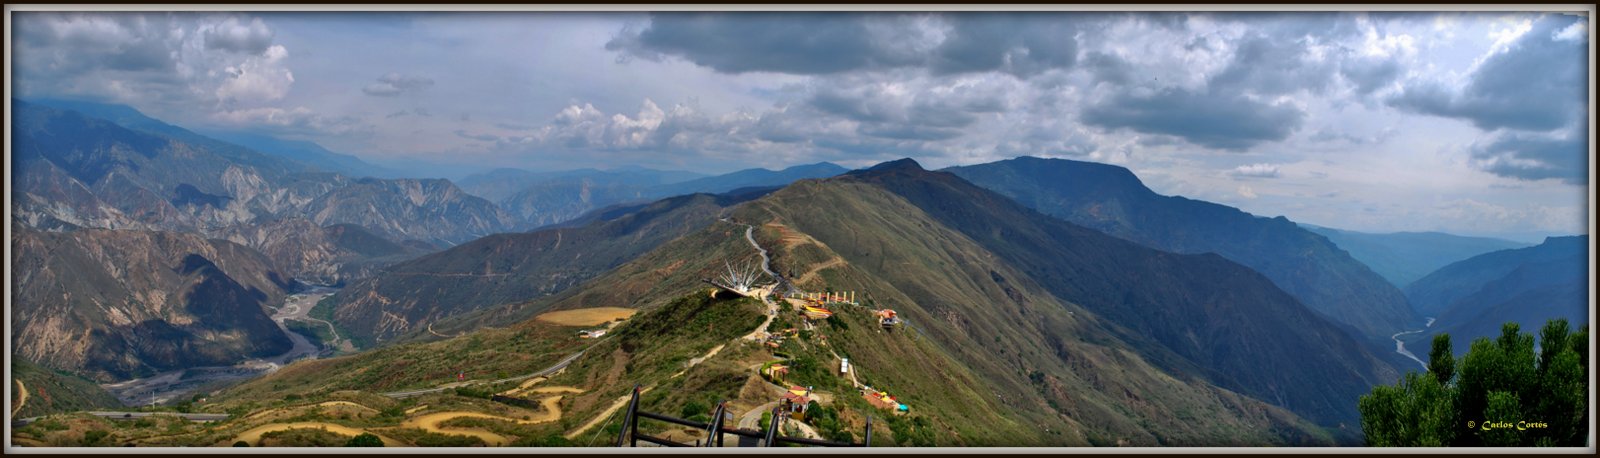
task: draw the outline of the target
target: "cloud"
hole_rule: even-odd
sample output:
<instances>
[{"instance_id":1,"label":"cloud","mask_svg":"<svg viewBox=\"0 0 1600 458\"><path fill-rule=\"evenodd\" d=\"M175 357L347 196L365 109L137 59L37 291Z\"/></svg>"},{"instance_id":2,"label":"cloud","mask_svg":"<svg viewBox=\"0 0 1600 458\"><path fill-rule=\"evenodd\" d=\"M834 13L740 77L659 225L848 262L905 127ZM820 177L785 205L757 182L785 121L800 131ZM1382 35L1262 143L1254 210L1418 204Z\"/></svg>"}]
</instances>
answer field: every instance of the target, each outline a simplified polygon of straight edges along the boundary
<instances>
[{"instance_id":1,"label":"cloud","mask_svg":"<svg viewBox=\"0 0 1600 458\"><path fill-rule=\"evenodd\" d=\"M227 77L215 92L217 100L226 105L254 105L281 100L287 95L294 81L293 73L284 65L289 53L283 46L274 45L266 49L262 56L252 56L239 65L226 67L223 72Z\"/></svg>"},{"instance_id":2,"label":"cloud","mask_svg":"<svg viewBox=\"0 0 1600 458\"><path fill-rule=\"evenodd\" d=\"M1230 171L1230 175L1236 178L1275 178L1279 177L1279 166L1265 163L1258 163L1256 164L1244 165L1236 167Z\"/></svg>"},{"instance_id":3,"label":"cloud","mask_svg":"<svg viewBox=\"0 0 1600 458\"><path fill-rule=\"evenodd\" d=\"M1390 99L1388 104L1410 112L1468 120L1483 131L1504 128L1534 131L1551 131L1568 125L1587 110L1588 45L1583 41L1564 39L1568 31L1586 22L1584 18L1552 14L1540 17L1531 24L1531 28L1482 60L1473 70L1464 86L1457 89L1439 81L1417 80L1408 82L1403 92Z\"/></svg>"},{"instance_id":4,"label":"cloud","mask_svg":"<svg viewBox=\"0 0 1600 458\"><path fill-rule=\"evenodd\" d=\"M305 107L286 108L268 107L251 108L217 112L212 117L216 120L239 127L261 129L276 133L298 135L333 134L337 135L367 132L372 126L362 124L360 119L350 116L325 116Z\"/></svg>"},{"instance_id":5,"label":"cloud","mask_svg":"<svg viewBox=\"0 0 1600 458\"><path fill-rule=\"evenodd\" d=\"M896 40L915 33L904 16L878 24L882 16L874 15L831 13L659 13L652 15L650 25L642 30L625 30L605 45L606 50L621 51L623 56L657 60L667 56L677 57L725 73L740 73L761 71L811 75L835 73L860 69L902 66L915 63L918 57L904 52L904 43Z\"/></svg>"},{"instance_id":6,"label":"cloud","mask_svg":"<svg viewBox=\"0 0 1600 458\"><path fill-rule=\"evenodd\" d=\"M364 86L362 90L366 95L385 97L391 97L410 92L417 92L432 86L435 82L430 78L411 75L404 75L397 73L390 73L378 78L377 82Z\"/></svg>"},{"instance_id":7,"label":"cloud","mask_svg":"<svg viewBox=\"0 0 1600 458\"><path fill-rule=\"evenodd\" d=\"M465 130L459 129L453 132L456 136L472 140L493 143L499 141L502 137L492 134L468 134Z\"/></svg>"},{"instance_id":8,"label":"cloud","mask_svg":"<svg viewBox=\"0 0 1600 458\"><path fill-rule=\"evenodd\" d=\"M255 55L267 52L272 44L274 37L274 31L270 28L259 18L253 18L247 23L241 22L239 17L230 17L223 21L205 25L199 28L199 33L203 36L206 48Z\"/></svg>"},{"instance_id":9,"label":"cloud","mask_svg":"<svg viewBox=\"0 0 1600 458\"><path fill-rule=\"evenodd\" d=\"M65 96L131 104L150 111L174 111L226 120L239 118L242 113L265 113L264 109L272 108L287 113L295 110L270 107L286 98L295 83L286 46L273 44L274 31L264 20L235 15L202 13L81 13L21 12L15 13L14 70L20 96Z\"/></svg>"},{"instance_id":10,"label":"cloud","mask_svg":"<svg viewBox=\"0 0 1600 458\"><path fill-rule=\"evenodd\" d=\"M1510 131L1500 131L1475 141L1469 148L1473 163L1481 169L1496 175L1525 180L1558 179L1568 184L1583 185L1588 184L1588 153L1587 122L1583 122L1567 131L1555 134L1530 133Z\"/></svg>"},{"instance_id":11,"label":"cloud","mask_svg":"<svg viewBox=\"0 0 1600 458\"><path fill-rule=\"evenodd\" d=\"M959 73L997 71L1026 78L1051 69L1070 68L1075 64L1078 51L1076 18L1081 16L1005 13L982 13L945 16L950 26L931 59L931 68L938 73Z\"/></svg>"},{"instance_id":12,"label":"cloud","mask_svg":"<svg viewBox=\"0 0 1600 458\"><path fill-rule=\"evenodd\" d=\"M650 24L642 29L625 29L606 44L606 49L619 52L619 59L640 58L658 61L671 56L724 73L771 72L801 75L822 75L912 67L925 68L939 74L952 74L995 71L1026 78L1053 69L1072 67L1078 53L1076 15L1002 13L934 15L920 14L774 13L663 13L652 15Z\"/></svg>"},{"instance_id":13,"label":"cloud","mask_svg":"<svg viewBox=\"0 0 1600 458\"><path fill-rule=\"evenodd\" d=\"M1306 115L1304 111L1291 103L1280 101L1270 103L1258 101L1241 95L1195 92L1180 88L1169 88L1149 93L1122 93L1087 108L1083 111L1083 123L1113 129L1125 128L1140 132L1176 136L1198 145L1217 149L1242 151L1263 142L1283 140L1302 124Z\"/></svg>"},{"instance_id":14,"label":"cloud","mask_svg":"<svg viewBox=\"0 0 1600 458\"><path fill-rule=\"evenodd\" d=\"M1248 186L1241 185L1236 192L1238 196L1248 199L1256 199L1259 197L1252 188Z\"/></svg>"}]
</instances>

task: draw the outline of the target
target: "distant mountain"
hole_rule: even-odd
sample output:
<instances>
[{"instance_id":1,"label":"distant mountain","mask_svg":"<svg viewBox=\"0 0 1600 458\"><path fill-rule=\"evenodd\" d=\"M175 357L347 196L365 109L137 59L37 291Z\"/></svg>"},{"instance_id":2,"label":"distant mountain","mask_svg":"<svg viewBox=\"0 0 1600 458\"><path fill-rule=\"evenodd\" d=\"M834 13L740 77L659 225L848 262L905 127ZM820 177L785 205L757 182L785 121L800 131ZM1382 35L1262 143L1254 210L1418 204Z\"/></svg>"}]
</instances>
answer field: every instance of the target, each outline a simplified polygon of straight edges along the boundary
<instances>
[{"instance_id":1,"label":"distant mountain","mask_svg":"<svg viewBox=\"0 0 1600 458\"><path fill-rule=\"evenodd\" d=\"M207 136L265 153L284 157L316 168L323 171L333 172L352 177L400 178L399 172L366 162L355 156L331 151L314 142L301 140L286 140L263 134L248 132L211 130L203 133Z\"/></svg>"},{"instance_id":2,"label":"distant mountain","mask_svg":"<svg viewBox=\"0 0 1600 458\"><path fill-rule=\"evenodd\" d=\"M1485 237L1468 237L1436 232L1402 232L1378 234L1351 231L1301 224L1306 229L1324 236L1397 287L1404 288L1412 282L1446 265L1488 252L1530 246L1524 243Z\"/></svg>"},{"instance_id":3,"label":"distant mountain","mask_svg":"<svg viewBox=\"0 0 1600 458\"><path fill-rule=\"evenodd\" d=\"M213 234L228 227L292 217L306 218L320 225L352 223L396 241L416 239L436 243L457 243L512 228L514 220L489 202L467 194L445 180L404 180L352 179L339 174L315 172L307 166L206 137L140 116L124 108L105 114L141 128L131 129L112 121L15 100L14 115L14 220L39 228L99 227L152 229Z\"/></svg>"},{"instance_id":4,"label":"distant mountain","mask_svg":"<svg viewBox=\"0 0 1600 458\"><path fill-rule=\"evenodd\" d=\"M1260 272L1296 299L1327 317L1351 327L1376 343L1418 321L1400 290L1323 237L1302 228L1283 217L1266 218L1214 203L1154 193L1126 168L1103 164L1068 160L1022 157L1005 161L945 169L950 172L1049 215L1151 247L1179 253L1215 253Z\"/></svg>"},{"instance_id":5,"label":"distant mountain","mask_svg":"<svg viewBox=\"0 0 1600 458\"><path fill-rule=\"evenodd\" d=\"M637 167L628 167L605 171L590 169L553 172L533 172L516 169L501 169L468 177L462 181L462 187L469 192L497 203L504 210L520 218L523 228L537 228L565 222L596 209L618 204L646 202L666 197L699 193L723 193L739 189L783 186L800 179L830 177L847 170L829 162L787 168L783 170L749 169L722 175L708 177L690 172L653 170Z\"/></svg>"},{"instance_id":6,"label":"distant mountain","mask_svg":"<svg viewBox=\"0 0 1600 458\"><path fill-rule=\"evenodd\" d=\"M1524 331L1536 332L1550 318L1565 318L1573 324L1587 323L1589 319L1588 285L1591 278L1588 268L1588 236L1549 237L1545 242L1534 247L1496 251L1448 265L1411 284L1406 291L1420 314L1439 317L1425 337L1440 333L1449 333L1458 353L1464 353L1474 337L1498 337L1502 324L1516 321Z\"/></svg>"},{"instance_id":7,"label":"distant mountain","mask_svg":"<svg viewBox=\"0 0 1600 458\"><path fill-rule=\"evenodd\" d=\"M494 306L533 300L563 290L630 260L664 242L713 223L727 206L755 197L751 195L717 196L698 194L670 198L626 211L581 227L543 229L535 232L496 234L417 259L393 265L380 274L354 284L333 296L335 321L354 332L357 341L368 346L428 328L431 323L446 318Z\"/></svg>"},{"instance_id":8,"label":"distant mountain","mask_svg":"<svg viewBox=\"0 0 1600 458\"><path fill-rule=\"evenodd\" d=\"M252 224L232 226L217 233L217 237L256 249L272 260L274 264L300 280L317 284L334 285L369 277L387 265L435 251L434 247L415 244L401 244L379 236L360 226L352 224L336 224L324 226L303 218L288 218Z\"/></svg>"},{"instance_id":9,"label":"distant mountain","mask_svg":"<svg viewBox=\"0 0 1600 458\"><path fill-rule=\"evenodd\" d=\"M100 381L121 380L185 367L229 365L247 358L282 354L292 344L266 313L265 305L281 302L293 281L273 268L270 260L247 247L221 240L207 240L196 235L146 231L87 229L61 233L36 231L13 224L12 241L13 294L8 308L12 318L14 355L49 367L81 373Z\"/></svg>"},{"instance_id":10,"label":"distant mountain","mask_svg":"<svg viewBox=\"0 0 1600 458\"><path fill-rule=\"evenodd\" d=\"M649 190L648 194L661 197L699 192L712 193L721 193L741 188L754 187L782 186L802 179L825 178L834 176L849 171L845 168L828 162L822 162L813 164L793 166L777 171L759 168L746 169L721 175L696 179L678 183L659 186Z\"/></svg>"}]
</instances>

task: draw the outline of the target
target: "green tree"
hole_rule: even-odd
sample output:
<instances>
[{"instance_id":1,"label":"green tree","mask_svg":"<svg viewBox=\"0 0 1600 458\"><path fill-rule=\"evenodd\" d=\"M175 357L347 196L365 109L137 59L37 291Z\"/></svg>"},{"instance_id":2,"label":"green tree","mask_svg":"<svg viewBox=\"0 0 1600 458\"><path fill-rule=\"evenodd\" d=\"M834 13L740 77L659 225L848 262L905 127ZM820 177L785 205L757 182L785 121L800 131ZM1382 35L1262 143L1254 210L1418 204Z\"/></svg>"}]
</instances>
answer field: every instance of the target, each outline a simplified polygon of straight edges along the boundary
<instances>
[{"instance_id":1,"label":"green tree","mask_svg":"<svg viewBox=\"0 0 1600 458\"><path fill-rule=\"evenodd\" d=\"M376 435L369 433L363 433L348 440L345 445L347 447L383 447L382 440Z\"/></svg>"},{"instance_id":2,"label":"green tree","mask_svg":"<svg viewBox=\"0 0 1600 458\"><path fill-rule=\"evenodd\" d=\"M1475 338L1463 359L1452 359L1448 335L1436 336L1429 366L1431 377L1410 372L1395 386L1379 386L1357 401L1367 442L1373 446L1585 446L1588 420L1587 325L1571 333L1566 320L1551 320L1541 329L1536 353L1533 335L1522 333L1516 323L1506 323L1497 339Z\"/></svg>"},{"instance_id":3,"label":"green tree","mask_svg":"<svg viewBox=\"0 0 1600 458\"><path fill-rule=\"evenodd\" d=\"M1455 362L1449 334L1438 334L1433 339L1428 370L1440 383L1448 385L1454 376Z\"/></svg>"}]
</instances>

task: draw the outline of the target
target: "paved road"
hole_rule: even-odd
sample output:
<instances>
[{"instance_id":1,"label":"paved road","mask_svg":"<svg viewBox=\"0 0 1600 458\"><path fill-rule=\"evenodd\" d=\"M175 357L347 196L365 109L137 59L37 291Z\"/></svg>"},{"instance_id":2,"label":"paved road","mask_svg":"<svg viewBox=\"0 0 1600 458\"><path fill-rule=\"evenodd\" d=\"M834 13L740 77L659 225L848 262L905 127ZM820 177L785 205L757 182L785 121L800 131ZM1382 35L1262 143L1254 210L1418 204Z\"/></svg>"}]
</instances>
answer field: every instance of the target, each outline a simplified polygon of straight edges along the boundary
<instances>
[{"instance_id":1,"label":"paved road","mask_svg":"<svg viewBox=\"0 0 1600 458\"><path fill-rule=\"evenodd\" d=\"M741 416L738 422L738 428L743 429L747 429L760 430L759 425L759 419L763 412L769 412L777 407L779 401L772 401L747 412Z\"/></svg>"},{"instance_id":2,"label":"paved road","mask_svg":"<svg viewBox=\"0 0 1600 458\"><path fill-rule=\"evenodd\" d=\"M440 392L458 387L480 384L492 384L523 380L535 377L547 376L559 371L583 355L585 351L580 351L567 357L553 365L538 372L520 376L496 380L482 381L471 381L463 383L454 383L435 388L418 390L384 393L382 395L393 398L399 399Z\"/></svg>"},{"instance_id":3,"label":"paved road","mask_svg":"<svg viewBox=\"0 0 1600 458\"><path fill-rule=\"evenodd\" d=\"M126 412L92 411L87 414L110 419L138 419L156 416L177 416L192 421L208 422L225 420L230 418L230 414L186 413L158 412ZM44 417L33 417L13 421L13 427L25 426Z\"/></svg>"}]
</instances>

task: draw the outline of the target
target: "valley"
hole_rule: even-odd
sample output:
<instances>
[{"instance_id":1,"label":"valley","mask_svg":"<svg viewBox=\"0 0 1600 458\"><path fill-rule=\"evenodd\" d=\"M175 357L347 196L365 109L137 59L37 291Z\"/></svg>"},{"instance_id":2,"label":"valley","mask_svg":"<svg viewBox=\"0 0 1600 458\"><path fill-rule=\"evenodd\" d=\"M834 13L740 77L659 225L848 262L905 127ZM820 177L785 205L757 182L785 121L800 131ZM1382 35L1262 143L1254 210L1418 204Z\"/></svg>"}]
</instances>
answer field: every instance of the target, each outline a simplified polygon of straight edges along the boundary
<instances>
[{"instance_id":1,"label":"valley","mask_svg":"<svg viewBox=\"0 0 1600 458\"><path fill-rule=\"evenodd\" d=\"M284 323L288 320L313 322L328 326L333 335L337 336L331 324L308 316L311 307L323 298L336 292L337 288L313 285L309 290L286 296L283 304L273 309L272 319L278 324L280 332L293 343L289 350L275 356L248 360L234 365L185 368L136 379L101 385L128 406L169 404L175 400L186 399L196 392L246 380L269 374L294 361L332 351L340 344L349 345L341 340L324 343L329 346L315 344L306 336L291 330Z\"/></svg>"}]
</instances>

